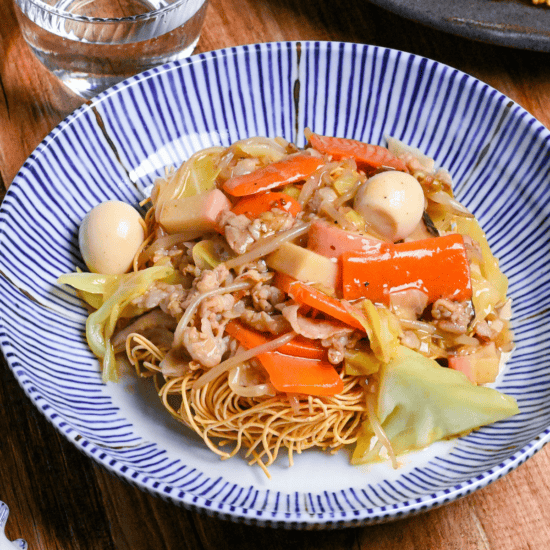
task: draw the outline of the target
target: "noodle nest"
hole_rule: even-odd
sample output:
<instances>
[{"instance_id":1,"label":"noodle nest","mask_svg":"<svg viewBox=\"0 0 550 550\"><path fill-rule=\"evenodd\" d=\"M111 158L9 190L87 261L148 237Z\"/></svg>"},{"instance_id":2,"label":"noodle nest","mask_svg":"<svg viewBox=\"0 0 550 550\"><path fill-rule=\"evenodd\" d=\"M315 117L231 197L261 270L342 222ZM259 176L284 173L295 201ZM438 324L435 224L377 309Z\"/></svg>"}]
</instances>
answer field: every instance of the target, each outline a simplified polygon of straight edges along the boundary
<instances>
[{"instance_id":1,"label":"noodle nest","mask_svg":"<svg viewBox=\"0 0 550 550\"><path fill-rule=\"evenodd\" d=\"M337 396L305 396L300 400L281 399L281 396L244 397L236 394L229 385L227 372L199 389L193 390L193 383L203 374L200 369L191 370L181 376L162 376L159 364L164 355L156 346L141 335L133 334L127 338L127 351L130 361L142 377L155 376L159 396L164 406L173 417L194 431L202 438L209 449L224 459L228 459L243 451L250 465L258 464L269 478L268 467L274 463L282 450L288 454L289 465L293 465L293 454L315 447L333 453L357 441L362 423L367 417L364 382L361 377L342 374L345 389Z\"/></svg>"}]
</instances>

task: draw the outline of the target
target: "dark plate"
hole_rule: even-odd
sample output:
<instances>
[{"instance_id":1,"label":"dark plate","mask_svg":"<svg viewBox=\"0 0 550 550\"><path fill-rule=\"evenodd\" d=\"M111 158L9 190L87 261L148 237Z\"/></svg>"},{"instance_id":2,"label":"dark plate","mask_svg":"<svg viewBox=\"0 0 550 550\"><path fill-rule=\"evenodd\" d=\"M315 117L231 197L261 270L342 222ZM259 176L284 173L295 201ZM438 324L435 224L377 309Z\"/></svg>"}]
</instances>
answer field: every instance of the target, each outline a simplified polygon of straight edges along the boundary
<instances>
[{"instance_id":1,"label":"dark plate","mask_svg":"<svg viewBox=\"0 0 550 550\"><path fill-rule=\"evenodd\" d=\"M443 31L484 42L521 49L540 51L550 51L550 5L533 5L530 0L460 0L453 2L438 0L370 0L375 4L401 16Z\"/></svg>"}]
</instances>

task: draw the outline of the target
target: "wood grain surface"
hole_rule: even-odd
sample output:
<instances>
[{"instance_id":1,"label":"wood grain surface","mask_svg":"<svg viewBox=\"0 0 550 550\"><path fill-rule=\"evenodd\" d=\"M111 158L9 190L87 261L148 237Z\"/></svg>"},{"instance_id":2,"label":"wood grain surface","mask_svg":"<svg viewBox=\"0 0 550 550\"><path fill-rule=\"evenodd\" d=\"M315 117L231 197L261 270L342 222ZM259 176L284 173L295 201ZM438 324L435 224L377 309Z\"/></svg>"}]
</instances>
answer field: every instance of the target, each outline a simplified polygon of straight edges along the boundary
<instances>
[{"instance_id":1,"label":"wood grain surface","mask_svg":"<svg viewBox=\"0 0 550 550\"><path fill-rule=\"evenodd\" d=\"M427 513L389 524L327 532L298 532L250 527L207 517L164 502L123 483L80 453L32 406L1 357L0 372L0 498L10 506L10 516L6 531L9 539L25 538L31 550L110 550L181 549L198 550L237 549L368 550L544 550L550 548L550 448L546 448L506 477L466 498ZM391 14L362 0L211 0L197 52L250 43L284 40L333 40L374 44L403 50L435 59L475 76L509 96L550 128L550 54L521 51L475 42L438 32ZM54 127L84 101L68 91L35 60L25 44L17 25L12 0L0 0L0 192L2 196L24 161Z\"/></svg>"}]
</instances>

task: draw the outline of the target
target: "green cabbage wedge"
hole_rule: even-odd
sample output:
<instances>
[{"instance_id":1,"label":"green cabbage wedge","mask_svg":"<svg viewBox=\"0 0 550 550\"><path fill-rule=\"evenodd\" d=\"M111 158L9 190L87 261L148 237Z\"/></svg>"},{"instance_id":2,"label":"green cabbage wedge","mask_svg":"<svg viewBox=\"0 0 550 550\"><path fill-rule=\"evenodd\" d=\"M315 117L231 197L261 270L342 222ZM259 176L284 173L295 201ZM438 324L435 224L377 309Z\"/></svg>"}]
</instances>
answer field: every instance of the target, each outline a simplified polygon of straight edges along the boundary
<instances>
[{"instance_id":1,"label":"green cabbage wedge","mask_svg":"<svg viewBox=\"0 0 550 550\"><path fill-rule=\"evenodd\" d=\"M475 429L509 417L518 413L519 409L514 399L486 386L478 386L469 381L463 373L440 366L437 362L403 346L399 346L397 355L386 364L379 366L377 391L374 396L376 416L391 447L388 451L391 457L410 451L422 449L437 441L464 435ZM367 420L363 425L363 434L358 441L352 457L352 464L363 464L381 460L380 453L381 445L371 445L375 430Z\"/></svg>"}]
</instances>

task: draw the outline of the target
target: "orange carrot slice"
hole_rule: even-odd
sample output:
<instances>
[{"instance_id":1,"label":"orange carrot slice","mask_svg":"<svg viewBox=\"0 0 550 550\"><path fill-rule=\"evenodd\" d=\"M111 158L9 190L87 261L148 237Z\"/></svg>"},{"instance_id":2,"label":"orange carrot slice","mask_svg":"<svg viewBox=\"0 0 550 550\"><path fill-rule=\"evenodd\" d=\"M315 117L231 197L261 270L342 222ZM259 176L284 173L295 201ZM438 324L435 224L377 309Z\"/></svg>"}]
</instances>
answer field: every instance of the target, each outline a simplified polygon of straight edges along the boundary
<instances>
[{"instance_id":1,"label":"orange carrot slice","mask_svg":"<svg viewBox=\"0 0 550 550\"><path fill-rule=\"evenodd\" d=\"M326 351L319 342L307 339L301 336L297 336L292 340L281 346L278 350L281 353L294 356L315 359L322 359L326 357ZM233 337L244 347L248 349L256 347L269 341L271 338L264 333L255 330L248 327L236 320L232 320L227 324L225 329L226 333Z\"/></svg>"},{"instance_id":2,"label":"orange carrot slice","mask_svg":"<svg viewBox=\"0 0 550 550\"><path fill-rule=\"evenodd\" d=\"M343 391L343 382L332 364L323 359L326 355L325 349L316 342L297 336L296 338L280 347L278 351L262 353L257 358L269 374L272 385L280 392L297 393L312 395L335 395ZM268 337L262 333L249 328L238 321L232 319L225 328L226 332L235 338L244 348L251 349L269 341Z\"/></svg>"},{"instance_id":3,"label":"orange carrot slice","mask_svg":"<svg viewBox=\"0 0 550 550\"><path fill-rule=\"evenodd\" d=\"M232 196L243 196L250 195L276 188L292 183L304 180L319 168L323 163L322 159L310 155L300 154L273 163L249 173L231 178L223 184L223 189Z\"/></svg>"},{"instance_id":4,"label":"orange carrot slice","mask_svg":"<svg viewBox=\"0 0 550 550\"><path fill-rule=\"evenodd\" d=\"M359 169L375 169L384 166L392 168L400 171L409 172L404 162L396 157L385 148L381 146L364 143L356 140L336 137L324 136L316 134L310 134L309 141L313 148L324 154L328 154L335 160L339 160L349 158L353 158L356 162Z\"/></svg>"},{"instance_id":5,"label":"orange carrot slice","mask_svg":"<svg viewBox=\"0 0 550 550\"><path fill-rule=\"evenodd\" d=\"M470 299L472 294L469 266L462 235L458 234L450 234L445 236L397 244L387 244L379 250L374 249L367 253L347 252L341 256L342 266L343 296L347 300L368 299L374 302L389 304L389 296L392 291L414 288L427 292L429 304L440 298L462 301Z\"/></svg>"},{"instance_id":6,"label":"orange carrot slice","mask_svg":"<svg viewBox=\"0 0 550 550\"><path fill-rule=\"evenodd\" d=\"M364 331L364 327L354 316L350 314L342 303L336 298L331 297L318 290L315 288L281 273L277 273L274 280L274 285L287 294L297 303L311 307L354 328Z\"/></svg>"},{"instance_id":7,"label":"orange carrot slice","mask_svg":"<svg viewBox=\"0 0 550 550\"><path fill-rule=\"evenodd\" d=\"M268 192L254 195L241 198L233 207L231 211L237 215L243 214L252 219L259 217L262 213L267 212L274 208L278 208L295 216L302 210L301 204L287 194L282 192Z\"/></svg>"},{"instance_id":8,"label":"orange carrot slice","mask_svg":"<svg viewBox=\"0 0 550 550\"><path fill-rule=\"evenodd\" d=\"M258 355L258 359L269 374L272 385L280 392L304 394L318 396L329 396L336 395L342 392L344 387L343 382L332 364L323 360L285 355L277 352L269 352Z\"/></svg>"}]
</instances>

